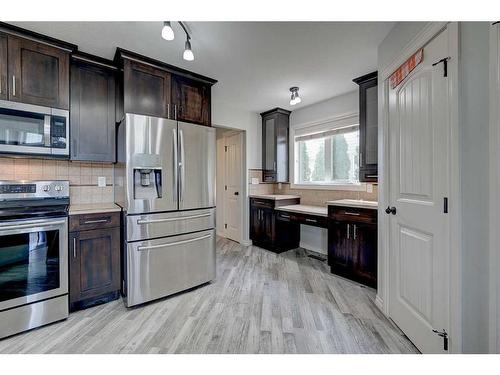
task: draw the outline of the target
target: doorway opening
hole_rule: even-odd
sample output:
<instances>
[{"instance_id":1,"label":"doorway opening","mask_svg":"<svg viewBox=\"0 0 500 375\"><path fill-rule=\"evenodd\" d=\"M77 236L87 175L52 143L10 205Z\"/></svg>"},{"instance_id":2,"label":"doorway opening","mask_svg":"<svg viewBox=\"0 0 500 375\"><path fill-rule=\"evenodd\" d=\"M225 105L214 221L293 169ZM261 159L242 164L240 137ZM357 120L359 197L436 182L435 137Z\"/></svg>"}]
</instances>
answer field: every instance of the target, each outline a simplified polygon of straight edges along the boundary
<instances>
[{"instance_id":1,"label":"doorway opening","mask_svg":"<svg viewBox=\"0 0 500 375\"><path fill-rule=\"evenodd\" d=\"M245 218L246 183L245 160L245 132L241 130L220 128L217 128L217 162L216 193L216 208L217 206L216 227L217 235L240 243L244 242L244 228L247 226Z\"/></svg>"}]
</instances>

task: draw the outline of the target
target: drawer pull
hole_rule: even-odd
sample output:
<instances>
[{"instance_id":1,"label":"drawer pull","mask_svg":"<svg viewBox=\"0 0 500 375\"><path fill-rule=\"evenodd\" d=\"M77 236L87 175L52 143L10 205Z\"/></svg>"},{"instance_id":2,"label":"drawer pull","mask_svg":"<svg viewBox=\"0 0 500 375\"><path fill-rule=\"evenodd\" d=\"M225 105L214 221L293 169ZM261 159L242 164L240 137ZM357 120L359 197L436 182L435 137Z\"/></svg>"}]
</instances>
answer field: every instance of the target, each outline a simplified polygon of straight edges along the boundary
<instances>
[{"instance_id":1,"label":"drawer pull","mask_svg":"<svg viewBox=\"0 0 500 375\"><path fill-rule=\"evenodd\" d=\"M289 219L291 217L289 216L290 215L280 214L280 218L281 217Z\"/></svg>"},{"instance_id":2,"label":"drawer pull","mask_svg":"<svg viewBox=\"0 0 500 375\"><path fill-rule=\"evenodd\" d=\"M360 216L360 213L356 212L352 212L344 211L344 214L354 216Z\"/></svg>"},{"instance_id":3,"label":"drawer pull","mask_svg":"<svg viewBox=\"0 0 500 375\"><path fill-rule=\"evenodd\" d=\"M370 175L365 175L365 178L378 178L378 175L372 174Z\"/></svg>"},{"instance_id":4,"label":"drawer pull","mask_svg":"<svg viewBox=\"0 0 500 375\"><path fill-rule=\"evenodd\" d=\"M90 220L84 221L84 224L91 224L107 222L109 221L109 218L105 219Z\"/></svg>"},{"instance_id":5,"label":"drawer pull","mask_svg":"<svg viewBox=\"0 0 500 375\"><path fill-rule=\"evenodd\" d=\"M159 219L149 219L151 220L141 219L137 220L137 224L141 225L144 224L149 224L165 222L171 222L181 220L186 220L205 217L208 217L212 215L211 213L205 213L207 214L194 215L182 217L169 218Z\"/></svg>"},{"instance_id":6,"label":"drawer pull","mask_svg":"<svg viewBox=\"0 0 500 375\"><path fill-rule=\"evenodd\" d=\"M151 250L165 247L169 247L193 242L198 241L212 237L211 233L210 235L206 235L204 236L186 240L163 244L147 246L138 246L137 250L140 251Z\"/></svg>"},{"instance_id":7,"label":"drawer pull","mask_svg":"<svg viewBox=\"0 0 500 375\"><path fill-rule=\"evenodd\" d=\"M73 237L73 258L76 258L76 237Z\"/></svg>"},{"instance_id":8,"label":"drawer pull","mask_svg":"<svg viewBox=\"0 0 500 375\"><path fill-rule=\"evenodd\" d=\"M305 218L306 223L307 222L311 222L315 223L318 222L314 219Z\"/></svg>"}]
</instances>

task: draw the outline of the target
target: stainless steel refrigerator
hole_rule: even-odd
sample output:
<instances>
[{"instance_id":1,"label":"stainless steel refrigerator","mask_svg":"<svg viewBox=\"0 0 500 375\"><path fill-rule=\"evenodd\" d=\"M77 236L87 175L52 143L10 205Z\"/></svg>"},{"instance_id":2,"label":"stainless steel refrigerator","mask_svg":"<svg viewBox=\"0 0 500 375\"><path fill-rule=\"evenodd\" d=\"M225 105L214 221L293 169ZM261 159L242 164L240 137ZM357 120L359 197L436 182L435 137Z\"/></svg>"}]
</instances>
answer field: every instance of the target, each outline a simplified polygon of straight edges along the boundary
<instances>
[{"instance_id":1,"label":"stainless steel refrigerator","mask_svg":"<svg viewBox=\"0 0 500 375\"><path fill-rule=\"evenodd\" d=\"M115 202L124 208L124 243L122 257L122 292L127 306L133 306L170 295L212 281L215 277L215 188L216 136L213 128L160 118L131 114L127 114L118 129L118 162L115 168Z\"/></svg>"}]
</instances>

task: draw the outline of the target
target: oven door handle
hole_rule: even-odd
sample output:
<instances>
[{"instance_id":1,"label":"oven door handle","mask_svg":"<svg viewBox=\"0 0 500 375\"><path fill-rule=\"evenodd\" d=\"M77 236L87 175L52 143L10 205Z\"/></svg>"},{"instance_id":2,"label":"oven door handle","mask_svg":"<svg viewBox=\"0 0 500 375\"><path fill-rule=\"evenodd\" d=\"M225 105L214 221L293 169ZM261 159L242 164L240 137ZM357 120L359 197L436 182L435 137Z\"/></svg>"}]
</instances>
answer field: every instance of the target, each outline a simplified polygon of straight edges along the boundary
<instances>
[{"instance_id":1,"label":"oven door handle","mask_svg":"<svg viewBox=\"0 0 500 375\"><path fill-rule=\"evenodd\" d=\"M0 231L3 231L15 229L23 229L36 227L47 226L58 225L65 224L67 220L60 220L56 221L35 221L24 224L10 225L5 225L5 226L0 224Z\"/></svg>"}]
</instances>

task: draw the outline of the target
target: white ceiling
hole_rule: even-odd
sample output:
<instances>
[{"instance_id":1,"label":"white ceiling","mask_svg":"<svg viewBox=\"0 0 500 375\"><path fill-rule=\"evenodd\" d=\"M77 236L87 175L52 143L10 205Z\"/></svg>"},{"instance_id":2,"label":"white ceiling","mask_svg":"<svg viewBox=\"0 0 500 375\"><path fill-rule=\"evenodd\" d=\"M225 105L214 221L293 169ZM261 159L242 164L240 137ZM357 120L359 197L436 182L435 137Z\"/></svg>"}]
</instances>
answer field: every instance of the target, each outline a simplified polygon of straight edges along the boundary
<instances>
[{"instance_id":1,"label":"white ceiling","mask_svg":"<svg viewBox=\"0 0 500 375\"><path fill-rule=\"evenodd\" d=\"M375 70L377 61L377 47L393 26L393 22L186 22L192 36L192 46L196 61L188 62L182 59L185 37L179 25L174 23L175 40L170 42L163 40L161 34L162 22L10 22L13 24L79 45L80 50L110 59L114 57L115 47L121 47L219 80L213 90L213 101L238 109L260 112L277 106L289 109L296 109L357 89L351 79ZM289 106L290 86L299 86L302 103L293 107Z\"/></svg>"}]
</instances>

